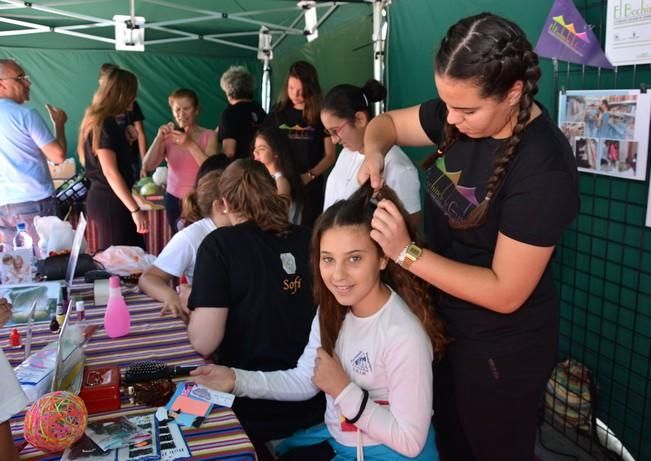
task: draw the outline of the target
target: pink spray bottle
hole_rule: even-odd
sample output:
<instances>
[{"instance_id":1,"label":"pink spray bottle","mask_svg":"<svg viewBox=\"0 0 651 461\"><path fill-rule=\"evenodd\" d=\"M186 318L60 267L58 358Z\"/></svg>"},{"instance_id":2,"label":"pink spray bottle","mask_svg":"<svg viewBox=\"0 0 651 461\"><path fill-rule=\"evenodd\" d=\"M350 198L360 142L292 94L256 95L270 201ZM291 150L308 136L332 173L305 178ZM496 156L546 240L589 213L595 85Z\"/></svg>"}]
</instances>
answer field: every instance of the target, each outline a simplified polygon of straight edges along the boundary
<instances>
[{"instance_id":1,"label":"pink spray bottle","mask_svg":"<svg viewBox=\"0 0 651 461\"><path fill-rule=\"evenodd\" d=\"M120 280L118 276L112 276L109 280L109 296L106 310L104 318L104 326L109 337L115 338L124 336L128 334L130 327L130 316L129 311L121 292L120 284Z\"/></svg>"}]
</instances>

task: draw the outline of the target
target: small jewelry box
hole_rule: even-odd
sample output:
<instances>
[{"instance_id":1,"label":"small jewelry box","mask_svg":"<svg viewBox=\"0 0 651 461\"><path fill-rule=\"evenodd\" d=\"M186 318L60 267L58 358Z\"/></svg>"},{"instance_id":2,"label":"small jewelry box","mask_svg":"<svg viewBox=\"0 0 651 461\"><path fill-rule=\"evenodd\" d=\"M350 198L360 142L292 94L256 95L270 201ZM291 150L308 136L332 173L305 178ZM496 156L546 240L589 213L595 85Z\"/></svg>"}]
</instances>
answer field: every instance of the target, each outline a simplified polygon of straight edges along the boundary
<instances>
[{"instance_id":1,"label":"small jewelry box","mask_svg":"<svg viewBox=\"0 0 651 461\"><path fill-rule=\"evenodd\" d=\"M120 409L121 405L120 396L120 371L118 366L87 366L84 370L83 379L80 393L80 397L84 400L89 414Z\"/></svg>"}]
</instances>

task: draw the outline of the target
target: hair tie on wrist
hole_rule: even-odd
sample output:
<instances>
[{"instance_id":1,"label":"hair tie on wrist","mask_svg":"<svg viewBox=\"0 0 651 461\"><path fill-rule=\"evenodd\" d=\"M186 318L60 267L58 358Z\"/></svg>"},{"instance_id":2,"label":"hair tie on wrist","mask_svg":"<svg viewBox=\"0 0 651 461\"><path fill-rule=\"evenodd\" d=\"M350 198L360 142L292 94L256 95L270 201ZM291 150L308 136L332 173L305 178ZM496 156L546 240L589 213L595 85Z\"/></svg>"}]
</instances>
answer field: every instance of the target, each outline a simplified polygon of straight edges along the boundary
<instances>
[{"instance_id":1,"label":"hair tie on wrist","mask_svg":"<svg viewBox=\"0 0 651 461\"><path fill-rule=\"evenodd\" d=\"M134 210L129 212L132 214L136 213L140 211L141 211L140 207L138 207Z\"/></svg>"},{"instance_id":2,"label":"hair tie on wrist","mask_svg":"<svg viewBox=\"0 0 651 461\"><path fill-rule=\"evenodd\" d=\"M363 395L359 410L355 417L354 417L350 419L346 418L346 422L350 424L355 424L361 417L364 411L368 401L369 397L369 391L365 389L362 389Z\"/></svg>"}]
</instances>

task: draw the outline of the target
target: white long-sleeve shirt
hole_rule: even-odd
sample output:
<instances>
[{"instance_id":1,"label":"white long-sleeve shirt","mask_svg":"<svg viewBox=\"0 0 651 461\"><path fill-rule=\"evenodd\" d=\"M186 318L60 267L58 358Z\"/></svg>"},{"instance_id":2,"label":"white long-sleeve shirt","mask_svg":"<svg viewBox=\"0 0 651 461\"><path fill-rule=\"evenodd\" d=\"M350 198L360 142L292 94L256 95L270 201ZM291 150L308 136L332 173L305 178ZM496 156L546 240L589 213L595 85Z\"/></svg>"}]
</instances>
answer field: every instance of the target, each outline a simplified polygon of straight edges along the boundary
<instances>
[{"instance_id":1,"label":"white long-sleeve shirt","mask_svg":"<svg viewBox=\"0 0 651 461\"><path fill-rule=\"evenodd\" d=\"M335 399L326 394L327 405L324 421L336 441L347 446L356 446L357 436L355 432L342 432L340 417L353 418L358 413L363 395L362 389L369 390L370 398L362 415L355 425L362 433L364 447L381 444L412 458L422 451L431 424L432 392L432 363L433 355L431 342L419 321L402 299L393 290L387 303L372 316L361 318L347 312L335 345L335 351L351 382ZM295 368L290 370L267 372L236 370L235 395L274 400L305 400L315 395L319 390L312 382L317 348L321 346L318 313L313 320L309 341ZM374 401L387 401L390 405L380 405Z\"/></svg>"}]
</instances>

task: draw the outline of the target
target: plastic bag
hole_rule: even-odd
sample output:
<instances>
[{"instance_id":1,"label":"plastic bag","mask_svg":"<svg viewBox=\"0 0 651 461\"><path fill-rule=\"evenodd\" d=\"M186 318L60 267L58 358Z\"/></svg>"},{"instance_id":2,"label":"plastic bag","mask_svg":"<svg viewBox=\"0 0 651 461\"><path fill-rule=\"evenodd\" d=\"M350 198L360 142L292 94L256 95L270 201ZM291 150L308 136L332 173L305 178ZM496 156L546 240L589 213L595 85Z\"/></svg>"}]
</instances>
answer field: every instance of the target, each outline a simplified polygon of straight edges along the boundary
<instances>
[{"instance_id":1,"label":"plastic bag","mask_svg":"<svg viewBox=\"0 0 651 461\"><path fill-rule=\"evenodd\" d=\"M51 252L58 253L71 250L75 232L69 222L63 221L55 216L48 216L42 217L38 216L34 218L34 225L39 237L38 247L42 258L47 257ZM82 243L81 252L85 252L87 247L85 239Z\"/></svg>"},{"instance_id":2,"label":"plastic bag","mask_svg":"<svg viewBox=\"0 0 651 461\"><path fill-rule=\"evenodd\" d=\"M156 258L152 255L146 254L142 248L133 246L110 246L110 247L94 256L94 259L104 265L105 270L110 273L125 276L142 273L152 265Z\"/></svg>"},{"instance_id":3,"label":"plastic bag","mask_svg":"<svg viewBox=\"0 0 651 461\"><path fill-rule=\"evenodd\" d=\"M160 186L165 184L167 183L167 179L168 171L167 167L157 167L152 176L152 179L154 183Z\"/></svg>"}]
</instances>

